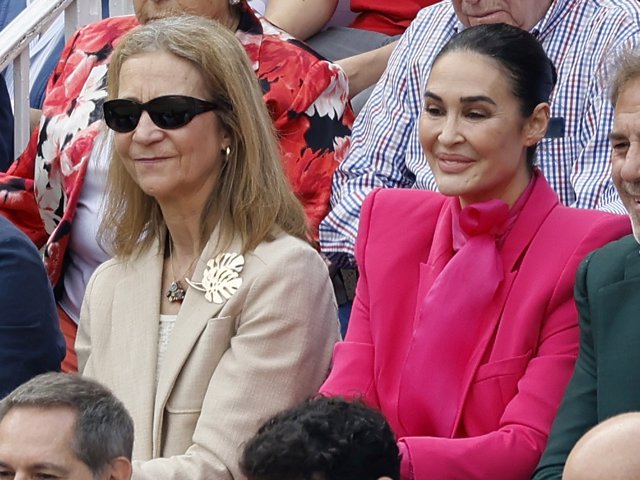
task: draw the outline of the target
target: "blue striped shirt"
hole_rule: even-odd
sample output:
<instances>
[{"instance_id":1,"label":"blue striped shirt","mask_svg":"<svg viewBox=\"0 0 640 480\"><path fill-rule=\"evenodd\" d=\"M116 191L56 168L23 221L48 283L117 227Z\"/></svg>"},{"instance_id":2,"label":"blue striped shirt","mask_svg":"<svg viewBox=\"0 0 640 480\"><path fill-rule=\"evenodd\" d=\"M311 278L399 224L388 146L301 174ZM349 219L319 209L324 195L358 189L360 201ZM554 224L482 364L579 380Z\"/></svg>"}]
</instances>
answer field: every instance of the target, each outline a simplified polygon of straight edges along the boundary
<instances>
[{"instance_id":1,"label":"blue striped shirt","mask_svg":"<svg viewBox=\"0 0 640 480\"><path fill-rule=\"evenodd\" d=\"M565 118L565 132L562 138L545 138L538 147L536 161L564 204L584 208L596 208L621 213L625 212L610 178L610 147L608 138L612 125L613 110L608 99L608 83L613 61L623 49L636 47L640 41L640 7L637 0L556 0L531 32L539 39L558 70L558 82L551 96L551 116ZM455 14L450 0L422 9L400 40L390 59L387 69L354 125L350 152L334 174L331 200L332 210L320 225L321 250L338 266L353 265L353 253L361 205L368 192L377 187L436 189L435 181L426 161L418 139L418 127L427 77L434 57L450 38L463 27Z\"/></svg>"}]
</instances>

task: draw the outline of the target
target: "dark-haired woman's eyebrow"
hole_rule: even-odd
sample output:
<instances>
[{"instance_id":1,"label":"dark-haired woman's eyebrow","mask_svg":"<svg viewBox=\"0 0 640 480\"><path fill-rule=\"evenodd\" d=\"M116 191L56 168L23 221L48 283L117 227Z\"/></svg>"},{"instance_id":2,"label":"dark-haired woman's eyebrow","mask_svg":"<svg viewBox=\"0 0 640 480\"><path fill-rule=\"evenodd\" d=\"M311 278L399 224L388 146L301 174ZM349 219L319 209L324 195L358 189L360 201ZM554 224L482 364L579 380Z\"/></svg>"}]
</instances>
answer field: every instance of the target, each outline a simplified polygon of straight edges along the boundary
<instances>
[{"instance_id":1,"label":"dark-haired woman's eyebrow","mask_svg":"<svg viewBox=\"0 0 640 480\"><path fill-rule=\"evenodd\" d=\"M482 102L491 104L495 106L497 105L494 100L487 96L481 95L477 95L475 96L461 97L460 102L465 104L470 103L475 103Z\"/></svg>"},{"instance_id":2,"label":"dark-haired woman's eyebrow","mask_svg":"<svg viewBox=\"0 0 640 480\"><path fill-rule=\"evenodd\" d=\"M496 102L491 98L487 96L483 95L475 95L473 96L460 97L460 102L464 104L481 102L490 104L496 106ZM443 101L441 97L431 91L427 90L424 95L425 99L431 99L439 102Z\"/></svg>"},{"instance_id":3,"label":"dark-haired woman's eyebrow","mask_svg":"<svg viewBox=\"0 0 640 480\"><path fill-rule=\"evenodd\" d=\"M427 89L424 96L425 100L429 98L430 99L432 99L436 101L442 102L442 98L434 93L428 90Z\"/></svg>"}]
</instances>

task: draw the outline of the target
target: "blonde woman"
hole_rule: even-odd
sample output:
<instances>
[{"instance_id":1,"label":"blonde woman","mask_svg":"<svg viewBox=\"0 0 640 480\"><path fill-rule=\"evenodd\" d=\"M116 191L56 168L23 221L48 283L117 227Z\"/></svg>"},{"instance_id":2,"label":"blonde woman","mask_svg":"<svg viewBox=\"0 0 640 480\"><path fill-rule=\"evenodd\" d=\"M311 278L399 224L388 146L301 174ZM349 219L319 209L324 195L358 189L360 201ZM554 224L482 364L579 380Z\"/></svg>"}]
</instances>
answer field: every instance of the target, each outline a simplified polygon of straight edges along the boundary
<instances>
[{"instance_id":1,"label":"blonde woman","mask_svg":"<svg viewBox=\"0 0 640 480\"><path fill-rule=\"evenodd\" d=\"M109 100L104 105L105 122L114 132L115 153L109 167L108 198L100 238L110 243L116 257L99 267L88 284L76 346L81 372L108 385L130 410L136 426L134 479L240 479L237 464L239 447L267 417L315 392L327 373L332 347L338 336L336 307L325 263L305 240L307 231L304 211L289 188L280 163L278 148L256 79L242 46L224 27L199 17L175 17L148 23L126 35L114 53L108 72Z\"/></svg>"}]
</instances>

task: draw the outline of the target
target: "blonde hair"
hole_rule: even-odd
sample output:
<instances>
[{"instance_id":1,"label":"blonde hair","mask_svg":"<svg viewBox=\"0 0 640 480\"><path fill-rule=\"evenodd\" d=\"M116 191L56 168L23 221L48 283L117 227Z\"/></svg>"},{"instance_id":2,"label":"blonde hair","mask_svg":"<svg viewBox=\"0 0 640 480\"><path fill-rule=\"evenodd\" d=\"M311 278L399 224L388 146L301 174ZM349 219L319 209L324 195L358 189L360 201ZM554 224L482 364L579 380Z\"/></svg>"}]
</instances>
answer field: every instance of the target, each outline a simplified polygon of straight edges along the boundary
<instances>
[{"instance_id":1,"label":"blonde hair","mask_svg":"<svg viewBox=\"0 0 640 480\"><path fill-rule=\"evenodd\" d=\"M151 52L164 51L193 63L203 76L212 100L224 106L214 111L231 139L230 152L220 172L218 180L203 209L201 216L200 247L204 247L218 221L220 225L219 250L227 248L236 234L241 238L243 252L254 249L258 244L271 238L275 227L301 239L307 239L308 228L302 207L292 191L283 171L272 121L268 114L256 76L242 46L230 31L217 22L196 16L180 16L161 19L136 28L123 37L113 54L107 76L109 99L117 98L119 90L119 79L122 66L129 58ZM111 243L115 256L126 257L138 254L149 249L155 240L164 235L165 225L159 206L155 200L143 192L130 176L115 150L108 170L105 215L99 230L99 241Z\"/></svg>"}]
</instances>

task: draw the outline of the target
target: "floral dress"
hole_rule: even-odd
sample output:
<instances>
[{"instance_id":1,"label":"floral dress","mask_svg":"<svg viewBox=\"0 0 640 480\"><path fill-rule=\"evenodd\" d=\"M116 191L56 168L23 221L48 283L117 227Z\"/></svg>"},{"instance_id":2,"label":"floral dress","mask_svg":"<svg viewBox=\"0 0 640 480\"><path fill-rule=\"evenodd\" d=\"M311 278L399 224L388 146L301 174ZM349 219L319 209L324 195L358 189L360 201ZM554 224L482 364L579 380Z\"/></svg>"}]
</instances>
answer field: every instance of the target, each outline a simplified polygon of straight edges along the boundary
<instances>
[{"instance_id":1,"label":"floral dress","mask_svg":"<svg viewBox=\"0 0 640 480\"><path fill-rule=\"evenodd\" d=\"M110 55L121 37L139 24L133 15L106 19L79 29L67 44L48 84L39 127L32 134L27 148L5 174L0 173L0 214L10 219L40 247L44 246L44 262L52 282L55 286L60 279L70 232L94 140L104 127L102 119L102 104L107 96L106 76ZM245 6L235 35L245 48L261 85L264 99L278 134L283 164L293 190L303 205L316 241L319 221L328 213L332 173L348 149L353 116L348 100L348 83L344 72L337 66L321 58L302 43L277 28Z\"/></svg>"}]
</instances>

